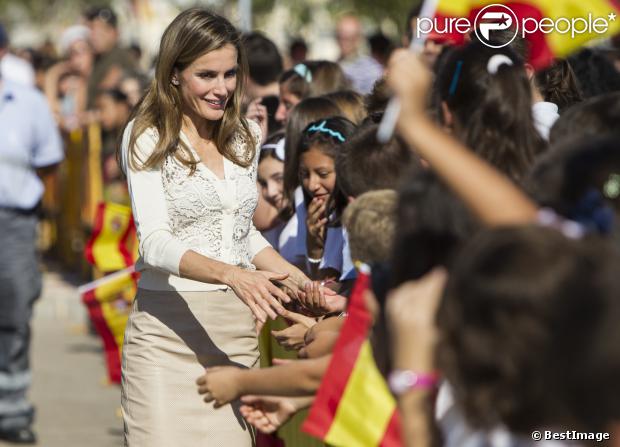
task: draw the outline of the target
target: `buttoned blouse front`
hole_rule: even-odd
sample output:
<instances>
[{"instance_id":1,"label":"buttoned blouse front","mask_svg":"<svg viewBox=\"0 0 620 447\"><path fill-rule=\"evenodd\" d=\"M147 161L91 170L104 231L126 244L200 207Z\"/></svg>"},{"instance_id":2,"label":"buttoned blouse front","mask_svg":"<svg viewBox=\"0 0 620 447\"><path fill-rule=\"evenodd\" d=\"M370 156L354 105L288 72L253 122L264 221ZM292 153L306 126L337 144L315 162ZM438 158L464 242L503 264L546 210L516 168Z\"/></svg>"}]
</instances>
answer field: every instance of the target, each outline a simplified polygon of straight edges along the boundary
<instances>
[{"instance_id":1,"label":"buttoned blouse front","mask_svg":"<svg viewBox=\"0 0 620 447\"><path fill-rule=\"evenodd\" d=\"M224 157L224 179L219 179L204 163L199 162L194 173L172 156L168 156L159 168L144 170L126 169L134 217L138 233L140 257L135 267L142 273L138 286L145 289L158 290L195 291L225 289L225 285L203 283L179 277L179 263L183 254L190 249L207 257L246 269L255 270L252 260L256 254L270 245L253 226L252 219L258 201L258 190L256 184L257 165L259 151L256 150L254 159L248 167L239 166ZM140 136L136 143L140 160L145 160L152 152L157 141L156 131L149 129ZM233 137L232 145L238 157L243 157L248 143L239 134ZM122 146L124 165L127 166L128 142L133 123L129 123L125 132ZM260 141L260 127L250 120L249 125L255 141ZM181 133L180 137L196 159L200 158L185 135Z\"/></svg>"}]
</instances>

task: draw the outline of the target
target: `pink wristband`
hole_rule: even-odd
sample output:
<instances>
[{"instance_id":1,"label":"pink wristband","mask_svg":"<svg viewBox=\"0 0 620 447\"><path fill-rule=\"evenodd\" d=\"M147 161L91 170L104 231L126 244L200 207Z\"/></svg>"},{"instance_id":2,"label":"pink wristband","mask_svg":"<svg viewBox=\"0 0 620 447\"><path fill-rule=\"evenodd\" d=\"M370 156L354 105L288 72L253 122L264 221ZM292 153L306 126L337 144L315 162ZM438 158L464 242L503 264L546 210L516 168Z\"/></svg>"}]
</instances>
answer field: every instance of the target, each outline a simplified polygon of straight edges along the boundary
<instances>
[{"instance_id":1,"label":"pink wristband","mask_svg":"<svg viewBox=\"0 0 620 447\"><path fill-rule=\"evenodd\" d=\"M436 388L438 381L438 375L435 373L419 373L409 370L394 370L389 374L388 381L389 386L393 393L398 396L412 389L422 389L427 390Z\"/></svg>"}]
</instances>

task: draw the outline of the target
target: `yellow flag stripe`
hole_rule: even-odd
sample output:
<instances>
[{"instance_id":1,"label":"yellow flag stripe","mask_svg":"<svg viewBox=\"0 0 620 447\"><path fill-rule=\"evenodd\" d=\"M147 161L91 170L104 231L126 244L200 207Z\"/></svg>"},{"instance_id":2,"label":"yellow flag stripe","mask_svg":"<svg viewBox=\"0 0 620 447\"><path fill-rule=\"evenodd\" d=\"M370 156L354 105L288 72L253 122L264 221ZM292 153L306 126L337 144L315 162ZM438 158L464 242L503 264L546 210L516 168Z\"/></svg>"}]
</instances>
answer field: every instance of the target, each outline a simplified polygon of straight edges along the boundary
<instances>
[{"instance_id":1,"label":"yellow flag stripe","mask_svg":"<svg viewBox=\"0 0 620 447\"><path fill-rule=\"evenodd\" d=\"M131 209L128 207L111 203L107 203L104 213L101 231L94 243L92 248L93 256L96 261L97 269L104 271L110 271L122 269L127 265L126 261L119 249L119 244L121 239L127 230L131 217Z\"/></svg>"},{"instance_id":2,"label":"yellow flag stripe","mask_svg":"<svg viewBox=\"0 0 620 447\"><path fill-rule=\"evenodd\" d=\"M365 341L362 346L357 360L339 404L332 424L325 438L325 442L336 447L366 447L377 446L383 438L392 415L396 408L396 403L374 361L369 341Z\"/></svg>"}]
</instances>

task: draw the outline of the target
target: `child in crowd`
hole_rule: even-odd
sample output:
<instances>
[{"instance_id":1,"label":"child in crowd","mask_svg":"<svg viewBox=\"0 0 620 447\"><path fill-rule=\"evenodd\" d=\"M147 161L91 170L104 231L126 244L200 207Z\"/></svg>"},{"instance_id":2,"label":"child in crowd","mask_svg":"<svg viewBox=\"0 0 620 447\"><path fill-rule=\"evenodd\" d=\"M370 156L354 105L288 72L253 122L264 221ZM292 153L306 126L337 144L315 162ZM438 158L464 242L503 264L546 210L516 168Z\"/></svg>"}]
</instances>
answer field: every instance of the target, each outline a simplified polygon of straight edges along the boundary
<instances>
[{"instance_id":1,"label":"child in crowd","mask_svg":"<svg viewBox=\"0 0 620 447\"><path fill-rule=\"evenodd\" d=\"M280 78L280 104L275 115L275 119L285 124L293 107L303 99L341 90L346 90L349 86L349 82L339 65L333 62L322 60L308 61L296 65L291 69L283 73Z\"/></svg>"},{"instance_id":2,"label":"child in crowd","mask_svg":"<svg viewBox=\"0 0 620 447\"><path fill-rule=\"evenodd\" d=\"M272 246L277 248L279 236L285 223L278 217L287 204L283 192L284 164L284 132L276 132L268 138L261 147L257 172L257 181L260 192L258 205L253 217L254 224Z\"/></svg>"},{"instance_id":3,"label":"child in crowd","mask_svg":"<svg viewBox=\"0 0 620 447\"><path fill-rule=\"evenodd\" d=\"M461 141L482 157L517 181L523 177L538 155L547 147L535 127L532 115L531 89L522 60L510 48L492 49L477 41L473 41L462 47L451 49L440 63L436 79L437 111L442 125L451 131Z\"/></svg>"},{"instance_id":4,"label":"child in crowd","mask_svg":"<svg viewBox=\"0 0 620 447\"><path fill-rule=\"evenodd\" d=\"M342 272L342 240L341 233L335 232L332 241L327 238L328 223L335 207L343 206L346 199L340 190L336 186L336 175L335 160L339 149L347 140L355 130L355 124L344 118L336 117L314 122L305 128L298 150L299 158L299 175L307 206L307 216L306 247L308 266L311 277L318 278L338 278Z\"/></svg>"},{"instance_id":5,"label":"child in crowd","mask_svg":"<svg viewBox=\"0 0 620 447\"><path fill-rule=\"evenodd\" d=\"M280 218L287 222L279 237L277 248L281 255L290 262L304 269L306 268L306 248L305 244L306 224L306 207L298 173L299 167L299 158L297 150L304 129L313 121L339 115L341 110L331 101L322 97L314 97L303 100L292 109L286 128L284 147L285 151L283 191L286 202L285 208L280 212Z\"/></svg>"}]
</instances>

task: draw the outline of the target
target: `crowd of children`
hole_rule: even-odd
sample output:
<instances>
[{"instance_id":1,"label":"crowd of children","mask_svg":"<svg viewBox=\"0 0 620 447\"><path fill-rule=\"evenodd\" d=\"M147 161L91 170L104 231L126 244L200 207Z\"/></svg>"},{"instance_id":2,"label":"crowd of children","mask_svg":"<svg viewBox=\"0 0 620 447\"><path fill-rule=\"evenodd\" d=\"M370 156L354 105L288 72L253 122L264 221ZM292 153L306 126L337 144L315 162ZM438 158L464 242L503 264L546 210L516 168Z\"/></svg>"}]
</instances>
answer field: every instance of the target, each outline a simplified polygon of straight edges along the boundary
<instances>
[{"instance_id":1,"label":"crowd of children","mask_svg":"<svg viewBox=\"0 0 620 447\"><path fill-rule=\"evenodd\" d=\"M618 345L615 336L617 276L617 201L620 196L620 176L617 172L619 97L615 88L620 72L605 69L612 63L595 49L582 50L598 57L577 56L557 62L542 72L535 72L527 60L527 43L518 40L501 49L491 49L474 39L461 47L444 46L433 65L402 49L393 54L384 76L364 99L350 89L337 65L321 61L300 63L280 77L280 106L277 117L285 127L265 142L258 169L264 207L274 208L259 225L279 251L339 295L325 295L319 287L307 289L307 300L286 312L290 327L272 334L283 347L298 351L299 359L265 369L244 371L229 367L209 369L198 381L199 392L218 406L241 397L243 416L260 431L271 434L299 410L310 406L332 359L331 353L347 313L346 300L360 262L371 265L374 290L368 292L368 307L375 317L372 339L375 360L398 399L403 444L415 446L446 445L530 445L533 432L574 433L551 441L550 445L588 445L603 439L612 446L618 418L615 389ZM376 141L377 125L386 103L386 88L402 100L397 134L386 143ZM584 86L589 70L606 74L603 93Z\"/></svg>"}]
</instances>

